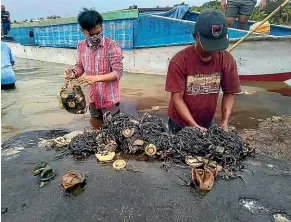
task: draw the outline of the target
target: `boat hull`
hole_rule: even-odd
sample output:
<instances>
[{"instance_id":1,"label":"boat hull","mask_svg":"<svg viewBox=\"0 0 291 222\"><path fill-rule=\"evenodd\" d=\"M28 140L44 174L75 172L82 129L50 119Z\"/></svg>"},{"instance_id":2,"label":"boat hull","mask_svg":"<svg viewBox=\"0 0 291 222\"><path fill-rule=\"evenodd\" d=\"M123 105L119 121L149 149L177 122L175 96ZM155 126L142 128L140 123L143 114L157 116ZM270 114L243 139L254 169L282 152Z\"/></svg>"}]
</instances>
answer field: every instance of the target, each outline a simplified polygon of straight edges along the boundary
<instances>
[{"instance_id":1,"label":"boat hull","mask_svg":"<svg viewBox=\"0 0 291 222\"><path fill-rule=\"evenodd\" d=\"M236 60L240 77L241 79L248 80L271 81L285 81L291 79L291 39L280 39L269 41L246 41L241 44L231 52ZM143 48L126 51L123 52L124 56L123 62L124 64L124 71L134 73L157 74L166 75L168 66L170 60L175 54L189 45L183 45L181 46L173 46L161 47ZM52 62L68 64L74 65L76 61L76 49L25 46L15 43L8 43L16 57Z\"/></svg>"}]
</instances>

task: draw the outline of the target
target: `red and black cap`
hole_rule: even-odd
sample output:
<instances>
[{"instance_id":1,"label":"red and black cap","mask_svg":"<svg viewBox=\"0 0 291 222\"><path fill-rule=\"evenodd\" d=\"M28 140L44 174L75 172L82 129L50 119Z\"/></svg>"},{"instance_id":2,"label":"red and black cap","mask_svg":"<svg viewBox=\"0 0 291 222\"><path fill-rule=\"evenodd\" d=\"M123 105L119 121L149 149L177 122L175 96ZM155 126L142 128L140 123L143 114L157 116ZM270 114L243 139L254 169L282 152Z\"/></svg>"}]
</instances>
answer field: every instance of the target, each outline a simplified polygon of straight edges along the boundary
<instances>
[{"instance_id":1,"label":"red and black cap","mask_svg":"<svg viewBox=\"0 0 291 222\"><path fill-rule=\"evenodd\" d=\"M213 52L221 50L227 49L229 45L228 32L228 26L227 21L225 16L221 11L217 10L206 10L202 12L201 12L199 16L195 25L195 27L194 34L198 35L200 38L201 43L203 47L206 51Z\"/></svg>"}]
</instances>

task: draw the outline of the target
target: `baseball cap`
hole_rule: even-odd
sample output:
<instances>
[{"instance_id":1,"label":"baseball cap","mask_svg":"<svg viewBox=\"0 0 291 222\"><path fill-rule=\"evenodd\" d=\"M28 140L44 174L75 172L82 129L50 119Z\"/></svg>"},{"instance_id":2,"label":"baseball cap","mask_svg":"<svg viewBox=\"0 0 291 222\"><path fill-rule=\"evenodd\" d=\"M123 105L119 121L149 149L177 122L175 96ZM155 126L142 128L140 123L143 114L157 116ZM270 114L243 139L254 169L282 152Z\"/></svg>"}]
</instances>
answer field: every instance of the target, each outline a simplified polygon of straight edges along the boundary
<instances>
[{"instance_id":1,"label":"baseball cap","mask_svg":"<svg viewBox=\"0 0 291 222\"><path fill-rule=\"evenodd\" d=\"M199 14L195 27L194 34L198 35L200 38L201 43L203 47L206 51L212 52L227 49L229 45L228 32L228 26L227 21L225 16L221 11L217 10L206 10L202 12Z\"/></svg>"}]
</instances>

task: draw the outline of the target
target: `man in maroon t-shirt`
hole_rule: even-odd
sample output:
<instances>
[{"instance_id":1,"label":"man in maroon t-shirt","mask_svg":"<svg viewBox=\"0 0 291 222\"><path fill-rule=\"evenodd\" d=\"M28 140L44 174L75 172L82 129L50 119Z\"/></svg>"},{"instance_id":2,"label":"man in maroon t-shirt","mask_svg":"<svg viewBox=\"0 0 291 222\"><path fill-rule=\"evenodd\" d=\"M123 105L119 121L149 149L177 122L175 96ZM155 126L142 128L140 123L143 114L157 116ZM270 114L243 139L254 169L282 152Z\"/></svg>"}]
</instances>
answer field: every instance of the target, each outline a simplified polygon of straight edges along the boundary
<instances>
[{"instance_id":1,"label":"man in maroon t-shirt","mask_svg":"<svg viewBox=\"0 0 291 222\"><path fill-rule=\"evenodd\" d=\"M196 23L193 35L196 41L196 43L184 49L176 54L171 60L169 64L166 82L166 91L171 92L171 98L168 111L169 119L169 127L172 132L176 132L180 130L185 126L191 126L200 128L201 130L205 130L210 127L215 114L220 87L223 92L223 97L221 107L222 116L221 127L228 132L228 126L234 102L234 94L240 92L240 83L237 71L237 66L235 61L231 54L224 50L229 46L228 33L228 27L226 19L223 13L217 10L206 10L200 14Z\"/></svg>"}]
</instances>

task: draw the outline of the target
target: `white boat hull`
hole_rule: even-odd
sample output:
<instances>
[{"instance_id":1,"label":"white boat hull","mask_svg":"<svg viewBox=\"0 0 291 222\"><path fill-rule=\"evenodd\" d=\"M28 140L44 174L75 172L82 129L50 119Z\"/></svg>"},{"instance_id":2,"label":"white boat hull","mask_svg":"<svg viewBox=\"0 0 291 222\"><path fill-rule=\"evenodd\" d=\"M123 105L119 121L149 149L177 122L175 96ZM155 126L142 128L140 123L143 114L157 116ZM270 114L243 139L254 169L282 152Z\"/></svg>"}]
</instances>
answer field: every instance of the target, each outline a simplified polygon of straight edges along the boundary
<instances>
[{"instance_id":1,"label":"white boat hull","mask_svg":"<svg viewBox=\"0 0 291 222\"><path fill-rule=\"evenodd\" d=\"M236 59L240 76L243 79L269 81L285 81L291 79L291 39L283 40L261 41L250 41L244 42L231 52ZM182 45L184 46L174 46L136 49L123 52L124 56L124 71L128 72L137 73L155 74L166 75L169 62L172 57L178 52L188 46ZM16 57L52 62L68 64L72 65L75 64L76 58L76 49L25 46L15 43L8 43Z\"/></svg>"}]
</instances>

